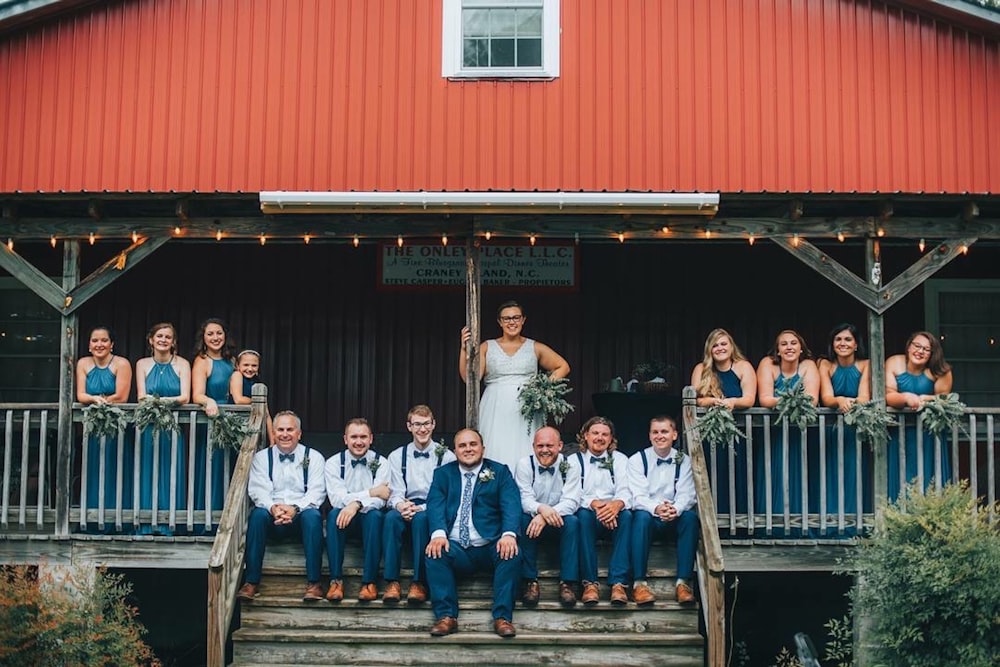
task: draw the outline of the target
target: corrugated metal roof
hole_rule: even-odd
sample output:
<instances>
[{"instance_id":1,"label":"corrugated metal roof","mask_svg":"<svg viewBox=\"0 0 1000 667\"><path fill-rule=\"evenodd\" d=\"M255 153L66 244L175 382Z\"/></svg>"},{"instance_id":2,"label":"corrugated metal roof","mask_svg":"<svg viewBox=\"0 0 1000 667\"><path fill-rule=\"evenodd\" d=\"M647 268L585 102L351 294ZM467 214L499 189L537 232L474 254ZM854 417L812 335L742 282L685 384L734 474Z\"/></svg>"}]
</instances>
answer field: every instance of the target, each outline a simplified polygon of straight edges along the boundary
<instances>
[{"instance_id":1,"label":"corrugated metal roof","mask_svg":"<svg viewBox=\"0 0 1000 667\"><path fill-rule=\"evenodd\" d=\"M1000 43L895 4L846 0L582 0L562 3L562 77L552 82L448 81L440 77L441 3L431 0L289 0L285 2L146 0L87 10L5 38L0 45L0 84L9 98L0 108L0 191L110 190L115 191L402 190L488 190L800 192L1000 192L1000 131L989 112L1000 106Z\"/></svg>"}]
</instances>

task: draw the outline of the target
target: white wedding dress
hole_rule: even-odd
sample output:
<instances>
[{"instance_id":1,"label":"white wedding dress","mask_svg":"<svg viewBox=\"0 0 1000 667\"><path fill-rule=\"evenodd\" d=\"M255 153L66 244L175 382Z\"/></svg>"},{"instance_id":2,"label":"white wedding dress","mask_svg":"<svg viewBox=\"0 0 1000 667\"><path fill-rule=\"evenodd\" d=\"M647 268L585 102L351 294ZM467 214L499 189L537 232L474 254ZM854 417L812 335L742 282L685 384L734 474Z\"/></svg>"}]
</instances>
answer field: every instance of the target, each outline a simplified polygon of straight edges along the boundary
<instances>
[{"instance_id":1,"label":"white wedding dress","mask_svg":"<svg viewBox=\"0 0 1000 667\"><path fill-rule=\"evenodd\" d=\"M507 355L494 338L487 342L485 385L479 408L479 430L483 437L486 457L504 463L513 471L518 460L532 453L532 441L534 433L544 425L541 417L531 421L521 416L521 408L518 396L521 386L539 370L532 339L526 339L520 348L512 355Z\"/></svg>"}]
</instances>

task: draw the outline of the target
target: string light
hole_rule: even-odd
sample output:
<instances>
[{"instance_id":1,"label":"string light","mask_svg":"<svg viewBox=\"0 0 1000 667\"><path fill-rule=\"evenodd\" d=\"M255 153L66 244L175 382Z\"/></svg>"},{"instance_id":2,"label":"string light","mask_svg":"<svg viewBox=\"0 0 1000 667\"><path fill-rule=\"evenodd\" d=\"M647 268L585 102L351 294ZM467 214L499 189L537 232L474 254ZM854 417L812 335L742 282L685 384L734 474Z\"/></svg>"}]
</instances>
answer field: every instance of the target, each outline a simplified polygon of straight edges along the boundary
<instances>
[{"instance_id":1,"label":"string light","mask_svg":"<svg viewBox=\"0 0 1000 667\"><path fill-rule=\"evenodd\" d=\"M217 241L221 241L223 236L222 230L218 229L216 233L215 237Z\"/></svg>"},{"instance_id":2,"label":"string light","mask_svg":"<svg viewBox=\"0 0 1000 667\"><path fill-rule=\"evenodd\" d=\"M968 246L966 244L962 244L960 247L960 251L961 251L963 255L967 255L967 254L969 250Z\"/></svg>"},{"instance_id":3,"label":"string light","mask_svg":"<svg viewBox=\"0 0 1000 667\"><path fill-rule=\"evenodd\" d=\"M838 231L837 236L838 241L842 243L845 241L845 236L843 232L842 231Z\"/></svg>"},{"instance_id":4,"label":"string light","mask_svg":"<svg viewBox=\"0 0 1000 667\"><path fill-rule=\"evenodd\" d=\"M176 236L181 234L181 230L180 226L175 226L174 232Z\"/></svg>"},{"instance_id":5,"label":"string light","mask_svg":"<svg viewBox=\"0 0 1000 667\"><path fill-rule=\"evenodd\" d=\"M795 233L792 238L792 243L793 247L798 247L800 243L799 234Z\"/></svg>"},{"instance_id":6,"label":"string light","mask_svg":"<svg viewBox=\"0 0 1000 667\"><path fill-rule=\"evenodd\" d=\"M306 233L303 237L304 242L307 246L310 243L311 239L311 235L307 234Z\"/></svg>"},{"instance_id":7,"label":"string light","mask_svg":"<svg viewBox=\"0 0 1000 667\"><path fill-rule=\"evenodd\" d=\"M50 239L50 244L52 248L55 248L57 244L57 240L55 236L56 235L52 235Z\"/></svg>"},{"instance_id":8,"label":"string light","mask_svg":"<svg viewBox=\"0 0 1000 667\"><path fill-rule=\"evenodd\" d=\"M877 236L881 238L885 236L885 231L884 229L880 227L877 231Z\"/></svg>"},{"instance_id":9,"label":"string light","mask_svg":"<svg viewBox=\"0 0 1000 667\"><path fill-rule=\"evenodd\" d=\"M918 248L922 254L925 250L925 239L921 238L918 243Z\"/></svg>"},{"instance_id":10,"label":"string light","mask_svg":"<svg viewBox=\"0 0 1000 667\"><path fill-rule=\"evenodd\" d=\"M706 228L705 233L705 237L706 239L710 239L711 237L711 230L710 230Z\"/></svg>"},{"instance_id":11,"label":"string light","mask_svg":"<svg viewBox=\"0 0 1000 667\"><path fill-rule=\"evenodd\" d=\"M446 233L443 233L441 239L442 245L447 247L448 243L448 239Z\"/></svg>"},{"instance_id":12,"label":"string light","mask_svg":"<svg viewBox=\"0 0 1000 667\"><path fill-rule=\"evenodd\" d=\"M625 235L624 232L619 232L618 237L618 239L620 243L624 243L625 239Z\"/></svg>"},{"instance_id":13,"label":"string light","mask_svg":"<svg viewBox=\"0 0 1000 667\"><path fill-rule=\"evenodd\" d=\"M12 238L8 238L7 242L7 246L8 250L13 250L14 244Z\"/></svg>"},{"instance_id":14,"label":"string light","mask_svg":"<svg viewBox=\"0 0 1000 667\"><path fill-rule=\"evenodd\" d=\"M353 238L353 244L355 248L359 247L360 241L359 237L356 233Z\"/></svg>"},{"instance_id":15,"label":"string light","mask_svg":"<svg viewBox=\"0 0 1000 667\"><path fill-rule=\"evenodd\" d=\"M262 232L260 235L260 246L264 246L266 242L266 235Z\"/></svg>"},{"instance_id":16,"label":"string light","mask_svg":"<svg viewBox=\"0 0 1000 667\"><path fill-rule=\"evenodd\" d=\"M489 241L492 237L492 232L488 230L487 230L484 235L485 240Z\"/></svg>"},{"instance_id":17,"label":"string light","mask_svg":"<svg viewBox=\"0 0 1000 667\"><path fill-rule=\"evenodd\" d=\"M661 230L663 234L669 234L670 231L668 226L663 226Z\"/></svg>"},{"instance_id":18,"label":"string light","mask_svg":"<svg viewBox=\"0 0 1000 667\"><path fill-rule=\"evenodd\" d=\"M574 235L574 241L575 245L579 245L580 243L580 239L579 232L575 232Z\"/></svg>"},{"instance_id":19,"label":"string light","mask_svg":"<svg viewBox=\"0 0 1000 667\"><path fill-rule=\"evenodd\" d=\"M991 337L988 340L989 345L991 346L995 345L995 338Z\"/></svg>"},{"instance_id":20,"label":"string light","mask_svg":"<svg viewBox=\"0 0 1000 667\"><path fill-rule=\"evenodd\" d=\"M138 241L138 234L136 230L132 231L131 239L132 237L132 242L135 243Z\"/></svg>"},{"instance_id":21,"label":"string light","mask_svg":"<svg viewBox=\"0 0 1000 667\"><path fill-rule=\"evenodd\" d=\"M755 238L753 234L750 234L748 238L748 242L750 246L753 246L755 242Z\"/></svg>"},{"instance_id":22,"label":"string light","mask_svg":"<svg viewBox=\"0 0 1000 667\"><path fill-rule=\"evenodd\" d=\"M402 235L399 235L397 239L397 246L401 248L403 246L404 242Z\"/></svg>"},{"instance_id":23,"label":"string light","mask_svg":"<svg viewBox=\"0 0 1000 667\"><path fill-rule=\"evenodd\" d=\"M531 234L529 238L530 245L533 246L536 244L536 238L535 234Z\"/></svg>"},{"instance_id":24,"label":"string light","mask_svg":"<svg viewBox=\"0 0 1000 667\"><path fill-rule=\"evenodd\" d=\"M95 240L96 238L94 232L89 233L89 241L90 245L94 245L95 244Z\"/></svg>"}]
</instances>

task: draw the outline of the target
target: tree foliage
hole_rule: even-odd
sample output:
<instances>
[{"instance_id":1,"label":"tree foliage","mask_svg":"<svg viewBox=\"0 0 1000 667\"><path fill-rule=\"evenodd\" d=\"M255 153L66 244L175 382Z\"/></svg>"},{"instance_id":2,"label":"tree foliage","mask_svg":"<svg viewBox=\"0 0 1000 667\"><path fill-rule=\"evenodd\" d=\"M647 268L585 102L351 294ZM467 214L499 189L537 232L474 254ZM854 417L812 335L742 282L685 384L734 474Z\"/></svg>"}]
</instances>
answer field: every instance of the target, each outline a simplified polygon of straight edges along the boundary
<instances>
[{"instance_id":1,"label":"tree foliage","mask_svg":"<svg viewBox=\"0 0 1000 667\"><path fill-rule=\"evenodd\" d=\"M1000 533L990 521L990 511L971 497L967 482L922 494L912 485L898 504L886 507L884 525L860 544L850 559L860 581L850 593L856 616L870 620L873 664L906 667L938 667L944 665L983 667L1000 664Z\"/></svg>"}]
</instances>

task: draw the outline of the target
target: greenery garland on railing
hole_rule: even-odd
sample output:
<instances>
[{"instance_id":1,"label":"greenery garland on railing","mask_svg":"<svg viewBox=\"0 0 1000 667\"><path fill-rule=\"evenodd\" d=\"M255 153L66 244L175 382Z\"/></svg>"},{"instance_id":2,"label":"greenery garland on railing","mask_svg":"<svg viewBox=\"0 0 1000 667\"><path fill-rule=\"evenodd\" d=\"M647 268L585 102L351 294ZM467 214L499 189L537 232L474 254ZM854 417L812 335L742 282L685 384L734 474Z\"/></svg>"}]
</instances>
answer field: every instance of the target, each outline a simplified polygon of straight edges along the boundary
<instances>
[{"instance_id":1,"label":"greenery garland on railing","mask_svg":"<svg viewBox=\"0 0 1000 667\"><path fill-rule=\"evenodd\" d=\"M932 399L924 402L919 410L923 417L923 426L936 437L953 430L957 426L965 430L963 422L965 418L964 412L966 405L959 401L958 393L939 394Z\"/></svg>"},{"instance_id":2,"label":"greenery garland on railing","mask_svg":"<svg viewBox=\"0 0 1000 667\"><path fill-rule=\"evenodd\" d=\"M889 438L889 427L899 424L897 420L886 411L883 403L872 400L867 402L855 402L845 414L844 421L846 425L854 427L858 437L874 447L886 445Z\"/></svg>"},{"instance_id":3,"label":"greenery garland on railing","mask_svg":"<svg viewBox=\"0 0 1000 667\"><path fill-rule=\"evenodd\" d=\"M552 379L546 371L539 371L521 387L519 394L520 410L522 416L533 422L540 415L546 423L550 418L557 424L561 423L569 412L574 411L574 406L567 402L563 397L572 391L567 378Z\"/></svg>"},{"instance_id":4,"label":"greenery garland on railing","mask_svg":"<svg viewBox=\"0 0 1000 667\"><path fill-rule=\"evenodd\" d=\"M134 423L141 429L152 428L153 432L167 433L180 431L180 426L175 419L172 407L174 405L173 401L168 402L155 395L149 395L140 399L134 414Z\"/></svg>"},{"instance_id":5,"label":"greenery garland on railing","mask_svg":"<svg viewBox=\"0 0 1000 667\"><path fill-rule=\"evenodd\" d=\"M210 441L214 449L228 449L239 450L245 438L253 433L247 419L234 413L226 412L220 408L217 416L209 417L210 423Z\"/></svg>"},{"instance_id":6,"label":"greenery garland on railing","mask_svg":"<svg viewBox=\"0 0 1000 667\"><path fill-rule=\"evenodd\" d=\"M733 412L721 404L708 408L703 416L697 418L694 429L700 436L702 443L707 443L714 449L718 444L730 446L736 438L746 438L745 434L737 427Z\"/></svg>"},{"instance_id":7,"label":"greenery garland on railing","mask_svg":"<svg viewBox=\"0 0 1000 667\"><path fill-rule=\"evenodd\" d=\"M97 437L116 438L119 432L124 431L129 422L129 416L122 408L110 403L94 403L83 408L84 427L85 433Z\"/></svg>"},{"instance_id":8,"label":"greenery garland on railing","mask_svg":"<svg viewBox=\"0 0 1000 667\"><path fill-rule=\"evenodd\" d=\"M816 407L812 401L812 397L806 394L804 385L799 381L793 388L778 393L778 401L776 407L777 416L778 420L786 420L789 424L794 424L803 429L817 422L818 416Z\"/></svg>"}]
</instances>

